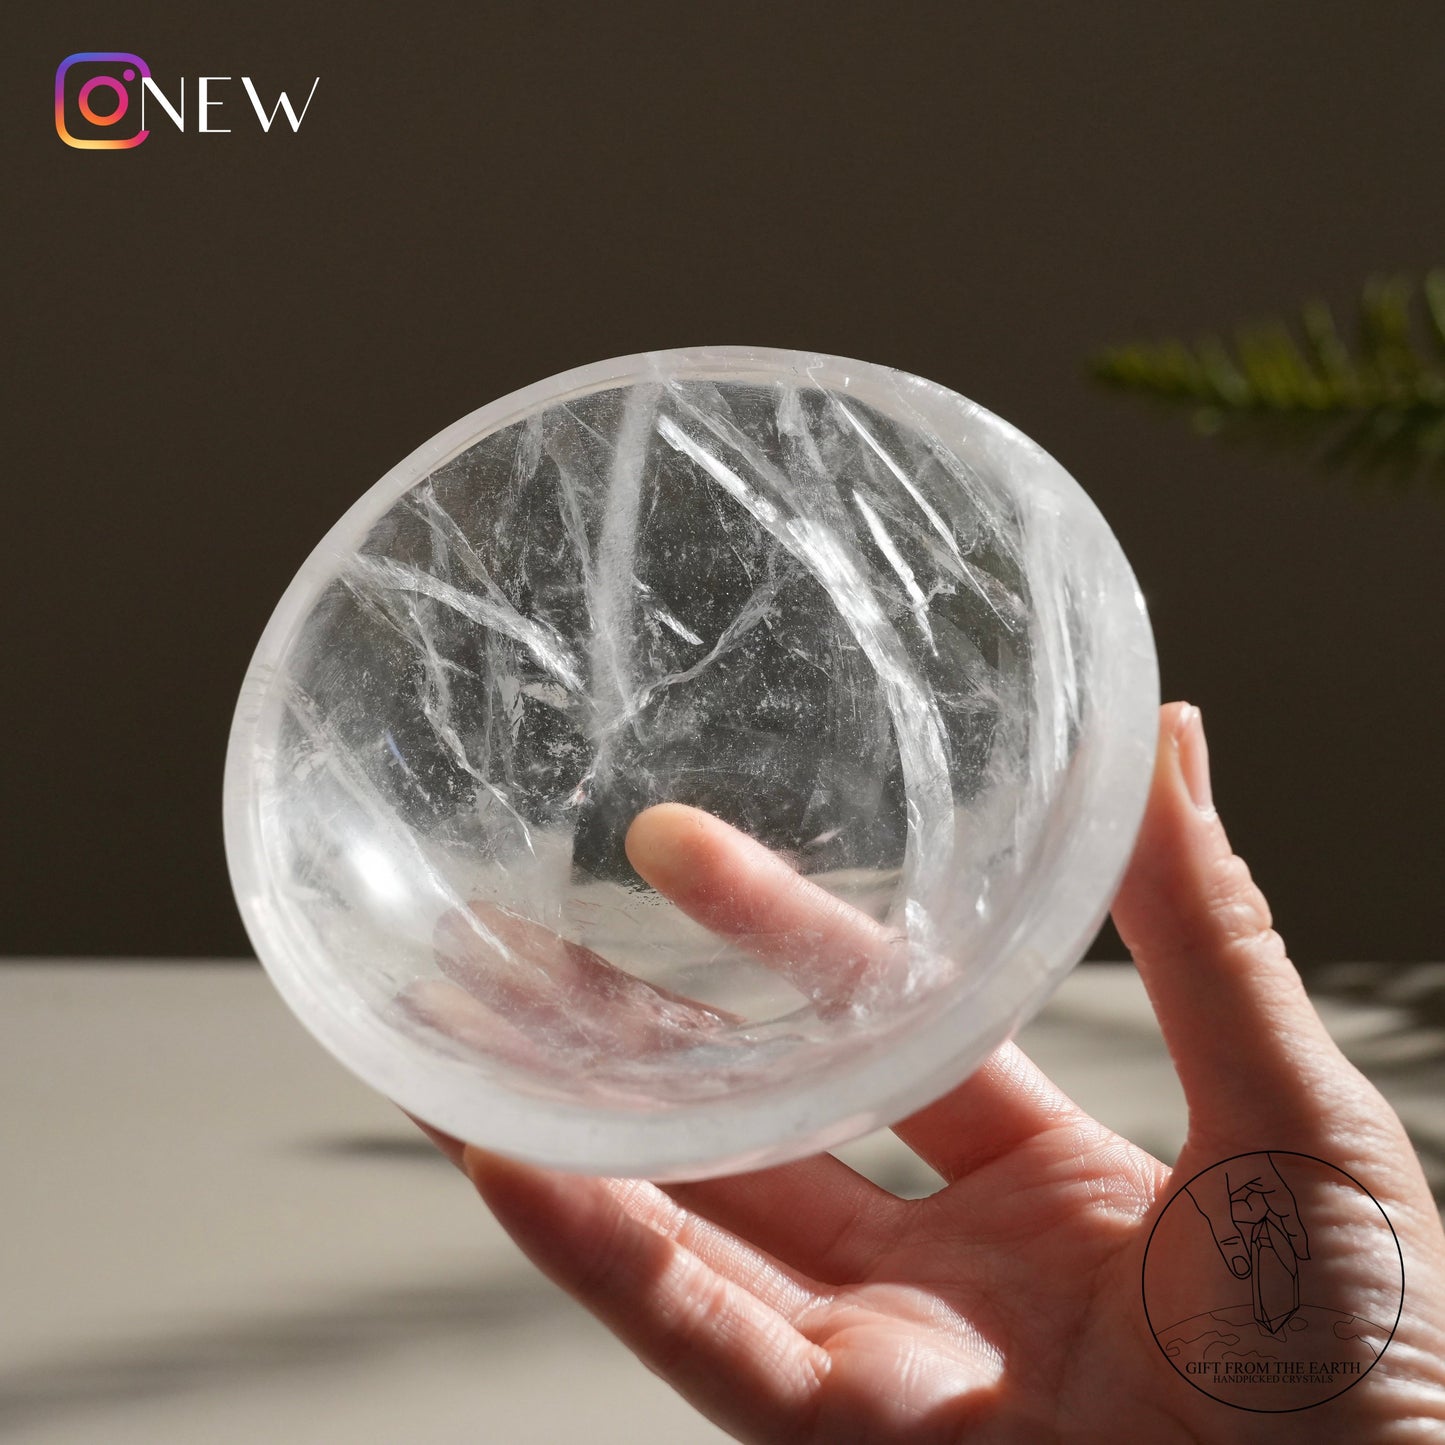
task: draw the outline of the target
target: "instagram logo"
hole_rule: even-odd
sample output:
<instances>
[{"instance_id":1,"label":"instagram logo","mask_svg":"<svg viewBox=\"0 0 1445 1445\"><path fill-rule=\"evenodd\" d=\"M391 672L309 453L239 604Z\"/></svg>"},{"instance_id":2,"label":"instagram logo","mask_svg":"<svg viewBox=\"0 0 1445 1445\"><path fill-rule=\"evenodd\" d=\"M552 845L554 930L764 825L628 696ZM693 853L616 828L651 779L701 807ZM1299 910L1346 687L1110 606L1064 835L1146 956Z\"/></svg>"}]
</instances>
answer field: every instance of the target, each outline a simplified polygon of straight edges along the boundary
<instances>
[{"instance_id":1,"label":"instagram logo","mask_svg":"<svg viewBox=\"0 0 1445 1445\"><path fill-rule=\"evenodd\" d=\"M67 57L57 69L55 80L55 126L60 139L72 148L108 150L136 147L146 140L150 132L145 129L141 88L151 71L140 57L126 52L80 52Z\"/></svg>"},{"instance_id":2,"label":"instagram logo","mask_svg":"<svg viewBox=\"0 0 1445 1445\"><path fill-rule=\"evenodd\" d=\"M68 146L81 149L112 150L138 147L151 133L147 126L147 101L152 102L178 132L187 132L187 76L169 77L166 82L169 94L158 85L145 61L129 52L78 52L67 57L57 69L55 80L55 123L58 136ZM233 88L236 78L258 128L265 135L284 134L281 119L294 137L306 117L320 80L314 76L299 109L286 90L264 92L249 75L192 76L191 124L195 134L231 135L232 121L247 114Z\"/></svg>"}]
</instances>

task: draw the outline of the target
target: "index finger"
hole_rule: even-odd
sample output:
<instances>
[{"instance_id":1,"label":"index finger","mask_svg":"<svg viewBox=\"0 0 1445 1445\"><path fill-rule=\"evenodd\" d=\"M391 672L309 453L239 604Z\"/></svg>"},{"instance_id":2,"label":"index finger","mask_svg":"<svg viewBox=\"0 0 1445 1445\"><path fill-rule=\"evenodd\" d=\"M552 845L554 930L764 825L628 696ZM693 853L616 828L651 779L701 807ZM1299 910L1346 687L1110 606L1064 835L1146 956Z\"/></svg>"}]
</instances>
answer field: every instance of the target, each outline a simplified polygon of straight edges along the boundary
<instances>
[{"instance_id":1,"label":"index finger","mask_svg":"<svg viewBox=\"0 0 1445 1445\"><path fill-rule=\"evenodd\" d=\"M733 938L773 966L825 1011L845 1008L863 987L882 988L907 981L907 941L791 869L783 859L709 813L669 802L649 809L635 818L626 840L628 856L639 873L687 914L722 935ZM949 1181L995 1158L1046 1129L1076 1122L1081 1113L1013 1044L1005 1044L959 1087L896 1126L900 1138Z\"/></svg>"},{"instance_id":2,"label":"index finger","mask_svg":"<svg viewBox=\"0 0 1445 1445\"><path fill-rule=\"evenodd\" d=\"M784 859L724 821L700 809L672 802L650 807L635 818L624 841L628 858L641 876L697 922L748 949L779 972L824 1014L846 1008L863 989L907 982L908 941L797 872Z\"/></svg>"}]
</instances>

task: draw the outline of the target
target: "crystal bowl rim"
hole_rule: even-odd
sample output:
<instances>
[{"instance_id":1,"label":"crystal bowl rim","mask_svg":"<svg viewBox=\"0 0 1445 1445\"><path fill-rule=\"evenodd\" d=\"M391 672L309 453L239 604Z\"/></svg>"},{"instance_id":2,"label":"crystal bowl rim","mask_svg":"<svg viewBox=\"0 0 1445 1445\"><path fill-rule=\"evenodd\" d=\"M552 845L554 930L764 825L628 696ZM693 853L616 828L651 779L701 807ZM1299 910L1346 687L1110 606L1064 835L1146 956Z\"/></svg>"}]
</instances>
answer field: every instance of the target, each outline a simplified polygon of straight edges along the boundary
<instances>
[{"instance_id":1,"label":"crystal bowl rim","mask_svg":"<svg viewBox=\"0 0 1445 1445\"><path fill-rule=\"evenodd\" d=\"M810 351L740 346L702 346L624 355L558 373L478 407L422 443L357 498L310 552L275 606L249 663L233 718L225 766L223 816L227 863L239 910L258 957L284 1001L327 1050L361 1079L437 1129L533 1162L577 1172L683 1179L766 1166L834 1146L908 1115L962 1080L1031 1015L1081 956L1101 921L1133 847L1152 769L1158 701L1157 661L1146 611L1127 560L1098 508L1067 471L1009 422L948 388L892 367ZM1096 788L1118 804L1102 839L1083 859L1087 876L1071 875L1068 909L1054 909L1027 936L1047 935L1027 986L1001 990L1002 1020L983 1035L959 1039L962 1015L980 999L970 990L948 999L907 1036L907 1048L809 1074L796 1089L784 1085L646 1114L547 1099L506 1089L465 1071L383 1024L367 1007L319 986L326 961L307 959L303 945L278 927L267 906L264 850L258 833L255 750L276 669L321 593L373 524L406 492L462 451L504 427L573 397L649 379L749 378L769 383L791 375L869 397L907 392L927 410L957 409L1006 448L1020 449L1052 471L1050 481L1102 535L1111 558L1108 603L1136 664L1128 670L1118 725L1101 731ZM827 1122L818 1126L808 1104L821 1105Z\"/></svg>"}]
</instances>

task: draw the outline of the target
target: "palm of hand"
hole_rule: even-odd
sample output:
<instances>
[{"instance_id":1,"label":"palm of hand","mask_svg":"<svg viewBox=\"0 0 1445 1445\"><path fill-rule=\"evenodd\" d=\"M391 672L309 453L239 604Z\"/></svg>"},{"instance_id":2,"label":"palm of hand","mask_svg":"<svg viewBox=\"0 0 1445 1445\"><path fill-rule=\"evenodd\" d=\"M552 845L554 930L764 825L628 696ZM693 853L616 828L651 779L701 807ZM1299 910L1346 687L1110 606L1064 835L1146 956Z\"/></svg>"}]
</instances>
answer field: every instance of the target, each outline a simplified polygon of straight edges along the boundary
<instances>
[{"instance_id":1,"label":"palm of hand","mask_svg":"<svg viewBox=\"0 0 1445 1445\"><path fill-rule=\"evenodd\" d=\"M1318 1439L1314 1413L1244 1415L1187 1386L1162 1357L1140 1309L1140 1270L1148 1230L1173 1189L1170 1170L1063 1100L1018 1052L1009 1047L955 1093L899 1128L919 1151L957 1179L927 1199L903 1201L869 1184L829 1155L750 1175L662 1189L640 1181L567 1178L466 1150L463 1167L524 1249L705 1413L744 1440L842 1442L1226 1441ZM1433 1207L1407 1187L1380 1198L1417 1262L1416 1285L1438 1310L1403 1322L1395 1346L1365 1388L1332 1402L1329 1429L1343 1439L1413 1439L1419 1417L1445 1418L1438 1309L1445 1256ZM1367 1114L1320 1127L1300 1121L1300 1142L1337 1157L1360 1136ZM1179 1158L1179 1179L1235 1151L1207 1126ZM1365 1111L1378 1104L1361 1080L1356 1102ZM993 1115L959 1135L960 1116Z\"/></svg>"},{"instance_id":2,"label":"palm of hand","mask_svg":"<svg viewBox=\"0 0 1445 1445\"><path fill-rule=\"evenodd\" d=\"M1152 1339L1138 1327L1139 1254L1146 1217L1169 1172L1155 1160L1080 1115L1025 1141L911 1208L892 1247L872 1245L863 1278L838 1290L798 1322L801 1330L830 1354L830 1376L818 1395L817 1438L958 1439L1038 1439L1073 1433L1120 1439L1163 1439L1162 1407L1148 1402L1159 1377Z\"/></svg>"},{"instance_id":3,"label":"palm of hand","mask_svg":"<svg viewBox=\"0 0 1445 1445\"><path fill-rule=\"evenodd\" d=\"M435 1135L526 1252L701 1410L745 1441L1279 1440L1320 1434L1316 1413L1249 1415L1189 1387L1160 1355L1140 1306L1141 1265L1149 1231L1174 1189L1170 1169L1088 1117L1054 1088L1013 1046L1006 1046L958 1089L897 1127L899 1135L950 1182L930 1199L902 1201L828 1155L748 1175L661 1188L640 1181L575 1178L510 1162ZM1370 1177L1401 1242L1419 1311L1403 1316L1391 1349L1362 1385L1331 1404L1329 1428L1339 1438L1420 1440L1421 1422L1445 1419L1445 1237L1407 1138L1386 1104L1337 1052L1269 925L1268 910L1189 776L1192 714L1166 708L1159 765L1139 847L1114 912L1152 996L1190 1105L1190 1138L1176 1166L1179 1182L1233 1155L1271 1146L1321 1156ZM674 877L663 890L703 917L707 900L684 901L690 880ZM1355 1264L1368 1275L1368 1249Z\"/></svg>"}]
</instances>

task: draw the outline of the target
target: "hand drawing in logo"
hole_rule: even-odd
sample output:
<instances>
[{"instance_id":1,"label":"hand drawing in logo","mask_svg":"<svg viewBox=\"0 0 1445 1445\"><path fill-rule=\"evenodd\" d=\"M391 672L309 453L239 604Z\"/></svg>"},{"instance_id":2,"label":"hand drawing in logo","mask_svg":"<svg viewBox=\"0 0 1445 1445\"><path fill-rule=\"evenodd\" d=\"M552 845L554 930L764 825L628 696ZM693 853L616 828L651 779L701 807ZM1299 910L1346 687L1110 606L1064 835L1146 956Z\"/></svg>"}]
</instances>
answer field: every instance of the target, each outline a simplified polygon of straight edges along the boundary
<instances>
[{"instance_id":1,"label":"hand drawing in logo","mask_svg":"<svg viewBox=\"0 0 1445 1445\"><path fill-rule=\"evenodd\" d=\"M1223 1261L1236 1278L1251 1278L1254 1319L1260 1328L1282 1339L1285 1325L1300 1307L1300 1262L1309 1258L1308 1238L1293 1195L1268 1153L1236 1157L1196 1178L1186 1188L1194 1204L1207 1221Z\"/></svg>"}]
</instances>

